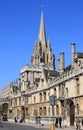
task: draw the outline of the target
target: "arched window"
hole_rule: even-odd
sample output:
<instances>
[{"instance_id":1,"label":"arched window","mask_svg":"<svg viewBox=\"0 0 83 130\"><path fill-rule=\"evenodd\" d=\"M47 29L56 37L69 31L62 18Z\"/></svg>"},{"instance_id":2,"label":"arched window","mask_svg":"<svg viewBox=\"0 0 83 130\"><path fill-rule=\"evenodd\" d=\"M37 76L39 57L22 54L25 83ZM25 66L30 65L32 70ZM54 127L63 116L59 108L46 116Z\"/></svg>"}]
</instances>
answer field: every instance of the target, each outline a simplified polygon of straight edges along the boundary
<instances>
[{"instance_id":1,"label":"arched window","mask_svg":"<svg viewBox=\"0 0 83 130\"><path fill-rule=\"evenodd\" d=\"M54 94L56 97L57 93L56 88L54 88Z\"/></svg>"},{"instance_id":2,"label":"arched window","mask_svg":"<svg viewBox=\"0 0 83 130\"><path fill-rule=\"evenodd\" d=\"M59 107L60 106L56 105L56 114L59 115Z\"/></svg>"},{"instance_id":3,"label":"arched window","mask_svg":"<svg viewBox=\"0 0 83 130\"><path fill-rule=\"evenodd\" d=\"M40 93L40 101L42 101L42 93Z\"/></svg>"},{"instance_id":4,"label":"arched window","mask_svg":"<svg viewBox=\"0 0 83 130\"><path fill-rule=\"evenodd\" d=\"M46 92L44 92L44 101L46 101Z\"/></svg>"},{"instance_id":5,"label":"arched window","mask_svg":"<svg viewBox=\"0 0 83 130\"><path fill-rule=\"evenodd\" d=\"M80 89L79 78L76 78L76 94L79 95L80 93Z\"/></svg>"},{"instance_id":6,"label":"arched window","mask_svg":"<svg viewBox=\"0 0 83 130\"><path fill-rule=\"evenodd\" d=\"M66 88L66 97L68 97L68 88Z\"/></svg>"},{"instance_id":7,"label":"arched window","mask_svg":"<svg viewBox=\"0 0 83 130\"><path fill-rule=\"evenodd\" d=\"M39 110L39 114L42 115L42 107L40 107Z\"/></svg>"},{"instance_id":8,"label":"arched window","mask_svg":"<svg viewBox=\"0 0 83 130\"><path fill-rule=\"evenodd\" d=\"M46 115L47 114L46 107L44 107L43 110L43 115Z\"/></svg>"}]
</instances>

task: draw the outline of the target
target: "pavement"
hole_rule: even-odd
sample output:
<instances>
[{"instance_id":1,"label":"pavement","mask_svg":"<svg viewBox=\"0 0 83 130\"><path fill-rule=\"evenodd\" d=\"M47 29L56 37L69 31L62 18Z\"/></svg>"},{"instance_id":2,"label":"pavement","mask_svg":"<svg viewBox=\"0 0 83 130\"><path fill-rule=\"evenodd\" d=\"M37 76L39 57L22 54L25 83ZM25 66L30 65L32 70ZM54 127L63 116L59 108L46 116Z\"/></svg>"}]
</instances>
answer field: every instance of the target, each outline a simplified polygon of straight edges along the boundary
<instances>
[{"instance_id":1,"label":"pavement","mask_svg":"<svg viewBox=\"0 0 83 130\"><path fill-rule=\"evenodd\" d=\"M44 129L49 130L54 130L54 129L51 129L51 124L47 124L41 125L43 124L37 124L25 122L26 123L16 123L22 125L32 126L36 128L40 128L44 130ZM55 127L55 130L72 130L76 130L75 126L66 126L68 127L57 128ZM15 124L14 120L8 120L9 123L14 123ZM83 130L83 127L81 127L81 130Z\"/></svg>"}]
</instances>

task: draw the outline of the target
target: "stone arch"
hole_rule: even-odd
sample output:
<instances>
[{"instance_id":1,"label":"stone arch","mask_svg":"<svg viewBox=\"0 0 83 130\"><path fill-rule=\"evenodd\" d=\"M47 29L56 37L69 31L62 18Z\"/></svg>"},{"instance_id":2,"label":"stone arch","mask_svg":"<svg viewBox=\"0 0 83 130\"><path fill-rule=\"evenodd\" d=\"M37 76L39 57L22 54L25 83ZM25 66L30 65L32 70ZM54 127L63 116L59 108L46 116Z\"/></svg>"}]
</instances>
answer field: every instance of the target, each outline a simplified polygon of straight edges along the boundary
<instances>
[{"instance_id":1,"label":"stone arch","mask_svg":"<svg viewBox=\"0 0 83 130\"><path fill-rule=\"evenodd\" d=\"M2 113L5 114L3 113L7 114L8 110L8 103L3 103L2 108Z\"/></svg>"},{"instance_id":2,"label":"stone arch","mask_svg":"<svg viewBox=\"0 0 83 130\"><path fill-rule=\"evenodd\" d=\"M61 107L63 117L64 117L65 120L66 118L70 126L74 126L75 114L75 107L73 99L66 99L64 100L60 100L61 104L62 109Z\"/></svg>"},{"instance_id":3,"label":"stone arch","mask_svg":"<svg viewBox=\"0 0 83 130\"><path fill-rule=\"evenodd\" d=\"M21 116L24 120L25 118L25 107L23 105L21 108Z\"/></svg>"},{"instance_id":4,"label":"stone arch","mask_svg":"<svg viewBox=\"0 0 83 130\"><path fill-rule=\"evenodd\" d=\"M70 126L74 126L75 113L75 106L72 100L69 106L70 110L69 114L70 112Z\"/></svg>"}]
</instances>

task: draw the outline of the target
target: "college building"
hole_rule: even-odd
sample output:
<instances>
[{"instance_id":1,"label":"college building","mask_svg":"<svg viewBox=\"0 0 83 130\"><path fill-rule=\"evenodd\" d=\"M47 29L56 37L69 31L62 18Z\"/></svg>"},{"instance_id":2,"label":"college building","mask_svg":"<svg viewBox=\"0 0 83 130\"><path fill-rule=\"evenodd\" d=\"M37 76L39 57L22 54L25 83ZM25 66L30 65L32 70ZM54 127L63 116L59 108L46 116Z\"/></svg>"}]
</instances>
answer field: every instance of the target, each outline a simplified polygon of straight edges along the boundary
<instances>
[{"instance_id":1,"label":"college building","mask_svg":"<svg viewBox=\"0 0 83 130\"><path fill-rule=\"evenodd\" d=\"M27 122L38 123L39 120L42 124L47 124L55 120L56 117L61 117L63 121L64 125L69 125L73 126L74 124L75 119L78 118L82 119L83 117L83 53L79 52L76 52L76 45L75 43L71 43L71 54L72 60L71 64L66 67L64 66L65 62L64 56L64 52L60 52L60 57L57 62L58 62L58 68L56 71L55 62L55 56L52 51L51 44L49 40L47 42L45 27L43 12L42 10L41 15L39 31L38 39L34 46L33 52L31 58L31 65L25 65L21 70L17 82L13 83L11 83L9 88L8 91L8 110L7 112L8 118L13 118L16 116L18 116L25 119Z\"/></svg>"}]
</instances>

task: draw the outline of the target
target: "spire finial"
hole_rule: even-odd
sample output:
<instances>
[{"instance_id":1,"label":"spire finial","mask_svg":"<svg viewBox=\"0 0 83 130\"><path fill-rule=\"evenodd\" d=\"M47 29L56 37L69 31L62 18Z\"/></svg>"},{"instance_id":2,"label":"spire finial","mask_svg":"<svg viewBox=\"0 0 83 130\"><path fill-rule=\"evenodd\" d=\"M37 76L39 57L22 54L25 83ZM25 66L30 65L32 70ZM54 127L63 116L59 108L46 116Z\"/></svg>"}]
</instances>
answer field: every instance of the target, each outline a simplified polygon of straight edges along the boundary
<instances>
[{"instance_id":1,"label":"spire finial","mask_svg":"<svg viewBox=\"0 0 83 130\"><path fill-rule=\"evenodd\" d=\"M42 5L41 5L41 9L42 11L44 6Z\"/></svg>"},{"instance_id":2,"label":"spire finial","mask_svg":"<svg viewBox=\"0 0 83 130\"><path fill-rule=\"evenodd\" d=\"M41 11L43 12L44 7L45 6L41 5Z\"/></svg>"},{"instance_id":3,"label":"spire finial","mask_svg":"<svg viewBox=\"0 0 83 130\"><path fill-rule=\"evenodd\" d=\"M46 43L46 36L45 31L44 18L43 9L43 5L41 5L41 16L40 25L39 34L38 41L39 41L43 44L45 45Z\"/></svg>"},{"instance_id":4,"label":"spire finial","mask_svg":"<svg viewBox=\"0 0 83 130\"><path fill-rule=\"evenodd\" d=\"M41 5L41 16L44 20L44 7L45 6Z\"/></svg>"}]
</instances>

